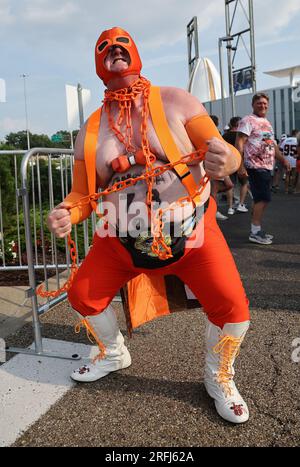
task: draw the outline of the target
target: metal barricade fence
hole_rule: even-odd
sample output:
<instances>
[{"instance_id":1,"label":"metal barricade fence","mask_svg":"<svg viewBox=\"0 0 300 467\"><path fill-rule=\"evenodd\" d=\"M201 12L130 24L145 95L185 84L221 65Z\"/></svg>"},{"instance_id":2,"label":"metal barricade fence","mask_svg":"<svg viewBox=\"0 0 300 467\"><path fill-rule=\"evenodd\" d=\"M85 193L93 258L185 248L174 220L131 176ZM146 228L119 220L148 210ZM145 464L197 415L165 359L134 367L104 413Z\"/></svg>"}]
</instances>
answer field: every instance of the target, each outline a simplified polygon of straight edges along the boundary
<instances>
[{"instance_id":1,"label":"metal barricade fence","mask_svg":"<svg viewBox=\"0 0 300 467\"><path fill-rule=\"evenodd\" d=\"M34 148L28 151L0 151L0 156L10 158L7 169L0 171L0 231L1 235L0 246L0 270L5 271L11 270L28 271L28 277L29 287L26 292L26 297L31 300L35 349L23 349L9 346L6 351L61 358L79 359L78 355L64 356L49 352L44 352L43 347L39 316L50 308L66 298L66 292L55 298L39 300L36 293L37 281L44 283L46 290L59 289L66 279L65 272L69 275L70 265L70 256L66 239L58 239L47 229L46 222L47 214L55 205L59 204L69 192L71 187L73 163L73 151L65 149ZM75 241L78 254L78 261L87 254L91 240L96 228L96 218L94 212L91 217L79 226L74 226L72 234ZM14 183L15 197L15 205L9 204L8 195L4 189L7 183ZM9 172L9 168L13 168L13 178ZM14 190L10 187L10 197Z\"/></svg>"}]
</instances>

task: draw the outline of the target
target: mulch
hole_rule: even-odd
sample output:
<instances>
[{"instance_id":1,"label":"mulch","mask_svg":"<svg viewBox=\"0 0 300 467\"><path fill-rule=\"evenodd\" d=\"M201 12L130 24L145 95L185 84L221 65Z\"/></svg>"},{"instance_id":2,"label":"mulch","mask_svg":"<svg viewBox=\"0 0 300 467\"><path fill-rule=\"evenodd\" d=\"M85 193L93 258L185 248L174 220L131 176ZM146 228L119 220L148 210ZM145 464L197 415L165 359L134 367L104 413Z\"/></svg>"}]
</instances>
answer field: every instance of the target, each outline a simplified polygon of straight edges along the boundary
<instances>
[{"instance_id":1,"label":"mulch","mask_svg":"<svg viewBox=\"0 0 300 467\"><path fill-rule=\"evenodd\" d=\"M29 286L29 281L28 270L0 270L0 286L8 286L6 287L15 286ZM44 281L44 271L39 269L36 273L36 280L38 284ZM58 260L58 264L63 264L66 262L65 253L58 251L57 254ZM48 278L54 276L56 272L55 269L49 269L48 272ZM43 264L42 253L38 253L38 260L39 264ZM46 258L47 264L52 264L52 258L49 254ZM9 267L18 265L14 263L7 263L6 266ZM23 263L23 266L27 265Z\"/></svg>"}]
</instances>

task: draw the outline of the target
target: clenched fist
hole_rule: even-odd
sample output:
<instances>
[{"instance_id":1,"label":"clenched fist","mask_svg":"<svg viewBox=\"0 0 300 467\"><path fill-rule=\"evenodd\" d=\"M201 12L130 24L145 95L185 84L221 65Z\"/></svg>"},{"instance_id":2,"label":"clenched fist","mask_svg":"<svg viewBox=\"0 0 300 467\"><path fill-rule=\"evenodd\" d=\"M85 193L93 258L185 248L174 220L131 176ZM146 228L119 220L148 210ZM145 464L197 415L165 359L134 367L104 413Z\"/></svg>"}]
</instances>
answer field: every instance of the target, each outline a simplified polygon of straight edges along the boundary
<instances>
[{"instance_id":1,"label":"clenched fist","mask_svg":"<svg viewBox=\"0 0 300 467\"><path fill-rule=\"evenodd\" d=\"M208 176L213 179L218 179L223 178L228 175L236 171L238 167L237 159L231 151L229 147L225 142L221 140L216 137L212 137L211 139L207 141L208 147L205 157L205 169Z\"/></svg>"},{"instance_id":2,"label":"clenched fist","mask_svg":"<svg viewBox=\"0 0 300 467\"><path fill-rule=\"evenodd\" d=\"M58 238L63 238L70 233L72 228L70 210L66 208L69 208L69 204L63 202L57 206L52 210L48 216L47 223L49 230L53 232Z\"/></svg>"}]
</instances>

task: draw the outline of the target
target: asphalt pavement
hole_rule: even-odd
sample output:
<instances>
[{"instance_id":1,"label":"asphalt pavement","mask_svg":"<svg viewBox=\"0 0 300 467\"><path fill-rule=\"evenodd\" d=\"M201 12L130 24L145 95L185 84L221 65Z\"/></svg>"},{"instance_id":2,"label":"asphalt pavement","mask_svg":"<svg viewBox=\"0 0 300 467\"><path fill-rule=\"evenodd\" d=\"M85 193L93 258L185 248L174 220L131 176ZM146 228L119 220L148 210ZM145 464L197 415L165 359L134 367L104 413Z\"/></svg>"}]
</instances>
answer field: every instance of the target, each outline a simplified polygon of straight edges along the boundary
<instances>
[{"instance_id":1,"label":"asphalt pavement","mask_svg":"<svg viewBox=\"0 0 300 467\"><path fill-rule=\"evenodd\" d=\"M250 222L250 213L235 214L227 220L219 223L230 246L242 278L250 303L252 322L236 363L236 384L250 407L250 420L244 425L232 425L219 417L215 411L213 402L206 393L203 384L205 318L200 309L173 314L149 323L136 330L132 339L126 339L134 362L129 368L112 374L94 383L80 384L71 389L15 442L14 446L99 446L138 447L249 446L300 446L300 362L295 361L300 355L295 344L300 345L300 195L275 194L265 216L264 229L275 236L272 245L263 246L250 243L248 239ZM75 335L73 327L75 320L68 303L64 302L42 316L43 337L88 343L85 334ZM7 344L22 346L32 343L32 332L30 324L26 323L22 329L7 338ZM125 332L125 321L119 309L120 328ZM225 206L221 204L220 209L225 213Z\"/></svg>"}]
</instances>

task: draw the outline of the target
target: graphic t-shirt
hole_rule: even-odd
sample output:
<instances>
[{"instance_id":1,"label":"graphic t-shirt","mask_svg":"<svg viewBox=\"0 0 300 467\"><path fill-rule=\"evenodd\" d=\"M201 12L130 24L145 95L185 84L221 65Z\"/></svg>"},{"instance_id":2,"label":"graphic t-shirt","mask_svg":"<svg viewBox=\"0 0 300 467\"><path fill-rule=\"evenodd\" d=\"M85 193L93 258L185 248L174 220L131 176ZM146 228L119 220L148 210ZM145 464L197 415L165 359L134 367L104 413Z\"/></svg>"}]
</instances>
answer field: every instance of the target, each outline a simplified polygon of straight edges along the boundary
<instances>
[{"instance_id":1,"label":"graphic t-shirt","mask_svg":"<svg viewBox=\"0 0 300 467\"><path fill-rule=\"evenodd\" d=\"M238 131L248 136L248 139L244 146L244 163L246 168L263 169L273 170L275 155L275 141L274 132L271 123L265 118L259 117L253 114L250 115L246 116L239 123Z\"/></svg>"},{"instance_id":2,"label":"graphic t-shirt","mask_svg":"<svg viewBox=\"0 0 300 467\"><path fill-rule=\"evenodd\" d=\"M280 148L283 154L290 163L291 167L294 168L296 167L297 155L297 138L295 137L288 137L282 141L280 145Z\"/></svg>"}]
</instances>

